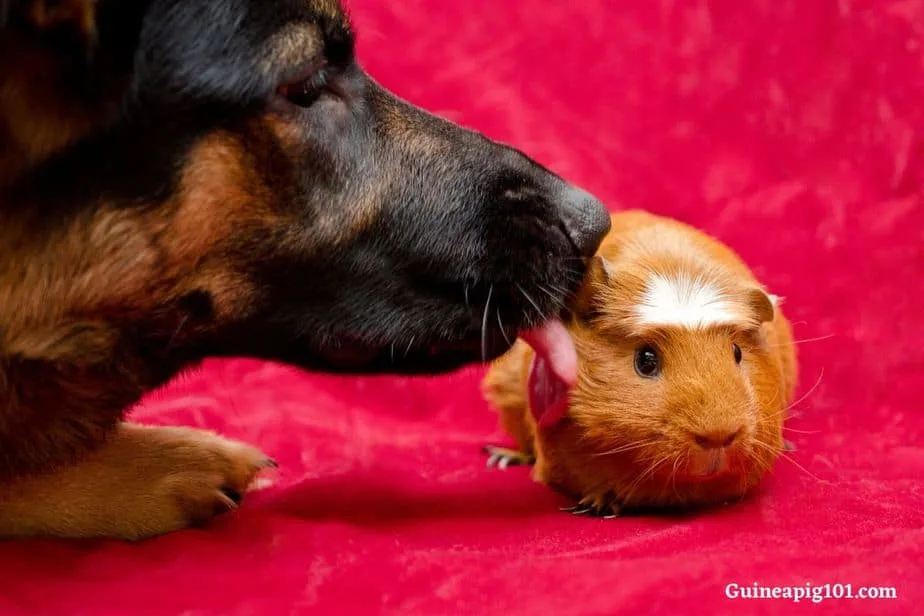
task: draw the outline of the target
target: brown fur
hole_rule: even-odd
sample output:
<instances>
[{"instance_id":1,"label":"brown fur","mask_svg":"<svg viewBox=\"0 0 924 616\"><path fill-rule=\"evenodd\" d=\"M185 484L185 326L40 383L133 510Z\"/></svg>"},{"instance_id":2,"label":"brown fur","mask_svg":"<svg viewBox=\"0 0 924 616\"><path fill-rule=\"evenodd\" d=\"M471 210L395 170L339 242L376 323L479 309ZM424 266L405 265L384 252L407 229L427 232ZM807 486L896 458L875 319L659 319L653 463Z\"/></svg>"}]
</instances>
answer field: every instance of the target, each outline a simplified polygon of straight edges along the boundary
<instances>
[{"instance_id":1,"label":"brown fur","mask_svg":"<svg viewBox=\"0 0 924 616\"><path fill-rule=\"evenodd\" d=\"M138 427L124 422L125 411L149 391L208 356L251 356L313 369L365 373L436 373L477 360L487 344L488 358L499 356L519 329L550 315L580 283L580 256L592 252L606 228L603 205L519 153L415 108L379 86L355 63L351 28L337 0L0 0L0 537L40 536L144 538L195 524L234 506L269 459L255 449L198 430ZM533 290L553 281L563 291L533 308L512 291L514 281ZM482 329L485 294L493 292L492 308L522 318ZM517 225L519 242L509 242L509 225Z\"/></svg>"},{"instance_id":2,"label":"brown fur","mask_svg":"<svg viewBox=\"0 0 924 616\"><path fill-rule=\"evenodd\" d=\"M567 324L579 356L579 380L570 394L568 416L549 430L538 430L526 396L532 350L520 341L491 367L482 386L488 401L499 411L502 424L524 453L535 458L534 477L601 511L619 508L708 505L740 497L752 490L771 467L783 446L782 425L796 384L796 357L789 324L780 309L775 309L745 264L726 246L687 225L643 212L632 211L612 215L612 228L575 303L574 318ZM740 309L740 320L733 324L694 329L640 325L634 311L651 273L671 274L680 271L701 273L722 284ZM743 433L726 452L727 472L703 479L694 475L702 469L701 452L692 435L726 435L742 426ZM634 351L645 343L659 348L664 368L658 379L645 379L636 374L633 363ZM733 361L732 341L742 348L743 360L740 366Z\"/></svg>"},{"instance_id":3,"label":"brown fur","mask_svg":"<svg viewBox=\"0 0 924 616\"><path fill-rule=\"evenodd\" d=\"M89 59L95 51L97 34L95 15L96 0L2 0L0 8L7 20L26 27L8 28L0 38L0 125L0 187L10 182L27 170L73 143L113 117L117 111L120 91L127 85L123 77L93 74Z\"/></svg>"},{"instance_id":4,"label":"brown fur","mask_svg":"<svg viewBox=\"0 0 924 616\"><path fill-rule=\"evenodd\" d=\"M245 144L235 136L215 133L202 140L189 152L178 190L165 207L119 209L100 202L90 215L42 236L34 231L35 222L20 212L32 206L22 202L14 213L0 211L0 239L5 267L0 270L0 395L5 407L0 412L0 536L48 535L78 537L103 535L137 539L199 523L236 505L258 471L272 463L257 450L204 432L173 428L146 428L119 423L125 407L162 378L142 368L126 347L119 325L160 306L167 308L192 293L208 293L217 323L245 313L251 297L249 281L229 270L222 256L241 227L266 228L278 223L268 209L270 190L252 171L253 143ZM0 188L112 119L126 81L116 78L99 86L90 101L72 96L64 80L71 65L43 43L64 29L78 32L84 48L71 51L91 53L95 34L92 0L69 0L63 3L19 2L12 7L13 17L27 20L35 29L29 37L8 29L0 39ZM160 332L178 345L199 326L189 315L166 315ZM289 127L277 118L265 118L263 127L284 140ZM25 384L42 381L47 385L36 391Z\"/></svg>"},{"instance_id":5,"label":"brown fur","mask_svg":"<svg viewBox=\"0 0 924 616\"><path fill-rule=\"evenodd\" d=\"M160 332L178 346L203 327L213 327L247 312L251 294L249 281L229 270L222 254L237 228L271 226L274 216L259 205L266 202L269 189L250 174L244 144L230 136L214 134L192 149L177 194L168 208L117 211L102 204L92 216L48 238L37 238L12 219L0 226L0 238L14 267L0 270L0 312L6 319L0 334L0 354L6 358L0 371L0 398L8 402L0 420L0 536L51 535L70 537L109 535L135 539L192 525L236 506L225 493L230 488L238 501L259 469L271 465L268 458L252 448L202 432L169 428L141 428L119 423L125 408L161 379L148 373L124 346L124 337L110 321L123 323L160 306L169 307L192 293L207 293L211 299L213 322L201 326L193 316L164 314ZM19 394L21 384L42 381L48 384L40 390ZM17 248L33 258L10 257ZM38 259L34 242L42 242Z\"/></svg>"}]
</instances>

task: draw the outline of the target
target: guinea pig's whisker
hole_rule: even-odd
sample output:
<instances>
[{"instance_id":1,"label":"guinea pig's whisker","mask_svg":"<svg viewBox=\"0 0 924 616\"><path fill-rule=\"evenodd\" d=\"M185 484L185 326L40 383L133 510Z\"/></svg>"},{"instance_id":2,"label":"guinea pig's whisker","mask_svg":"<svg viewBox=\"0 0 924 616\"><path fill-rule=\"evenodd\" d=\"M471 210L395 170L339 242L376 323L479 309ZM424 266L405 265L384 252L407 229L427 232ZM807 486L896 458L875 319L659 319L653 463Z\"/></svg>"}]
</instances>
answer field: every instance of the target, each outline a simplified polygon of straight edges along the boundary
<instances>
[{"instance_id":1,"label":"guinea pig's whisker","mask_svg":"<svg viewBox=\"0 0 924 616\"><path fill-rule=\"evenodd\" d=\"M759 447L760 447L775 454L781 452L782 450L781 448L775 447L757 438L755 438L752 442Z\"/></svg>"},{"instance_id":2,"label":"guinea pig's whisker","mask_svg":"<svg viewBox=\"0 0 924 616\"><path fill-rule=\"evenodd\" d=\"M415 338L415 336L411 336L410 340L407 347L405 354L406 358L410 353L412 349Z\"/></svg>"},{"instance_id":3,"label":"guinea pig's whisker","mask_svg":"<svg viewBox=\"0 0 924 616\"><path fill-rule=\"evenodd\" d=\"M747 474L742 474L738 482L738 491L740 494L735 502L741 502L744 498L747 491L748 483L748 478ZM766 472L765 470L762 472Z\"/></svg>"},{"instance_id":4,"label":"guinea pig's whisker","mask_svg":"<svg viewBox=\"0 0 924 616\"><path fill-rule=\"evenodd\" d=\"M771 471L775 457L775 452L773 457L769 457L758 456L755 451L754 454L748 457L751 463L755 464L760 472L765 473Z\"/></svg>"},{"instance_id":5,"label":"guinea pig's whisker","mask_svg":"<svg viewBox=\"0 0 924 616\"><path fill-rule=\"evenodd\" d=\"M482 363L487 363L487 324L489 311L489 307L493 291L493 285L490 285L486 299L482 322L481 343Z\"/></svg>"},{"instance_id":6,"label":"guinea pig's whisker","mask_svg":"<svg viewBox=\"0 0 924 616\"><path fill-rule=\"evenodd\" d=\"M824 374L824 368L822 367L819 375L816 381L810 389L801 397L786 408L785 411L789 411L802 402L806 400L809 396L813 394L820 384L823 378Z\"/></svg>"},{"instance_id":7,"label":"guinea pig's whisker","mask_svg":"<svg viewBox=\"0 0 924 616\"><path fill-rule=\"evenodd\" d=\"M800 416L801 414L795 407L802 402L806 400L809 396L813 394L820 384L824 375L824 369L822 368L818 378L811 388L801 397L797 400L770 417L771 421L783 417L790 418ZM771 406L775 402L776 396L771 403ZM793 429L784 427L783 429Z\"/></svg>"},{"instance_id":8,"label":"guinea pig's whisker","mask_svg":"<svg viewBox=\"0 0 924 616\"><path fill-rule=\"evenodd\" d=\"M799 434L817 434L821 432L818 430L809 431L807 430L800 430L783 426L782 429L783 430Z\"/></svg>"},{"instance_id":9,"label":"guinea pig's whisker","mask_svg":"<svg viewBox=\"0 0 924 616\"><path fill-rule=\"evenodd\" d=\"M798 339L793 341L793 344L800 344L814 342L822 341L830 339L838 335L833 333L829 334L812 338L804 339Z\"/></svg>"},{"instance_id":10,"label":"guinea pig's whisker","mask_svg":"<svg viewBox=\"0 0 924 616\"><path fill-rule=\"evenodd\" d=\"M791 341L791 343L775 344L769 344L765 347L772 349L779 348L791 345L796 346L807 343L818 342L833 338L838 334L828 334L826 335L804 339L799 339Z\"/></svg>"},{"instance_id":11,"label":"guinea pig's whisker","mask_svg":"<svg viewBox=\"0 0 924 616\"><path fill-rule=\"evenodd\" d=\"M783 452L780 452L780 458L787 460L799 469L810 477L817 481L821 483L831 483L822 479L816 475L812 473L803 466L797 462L789 455Z\"/></svg>"},{"instance_id":12,"label":"guinea pig's whisker","mask_svg":"<svg viewBox=\"0 0 924 616\"><path fill-rule=\"evenodd\" d=\"M681 461L681 456L676 456L673 467L671 473L671 485L674 495L677 497L678 501L682 501L683 498L677 489L676 481L678 466Z\"/></svg>"},{"instance_id":13,"label":"guinea pig's whisker","mask_svg":"<svg viewBox=\"0 0 924 616\"><path fill-rule=\"evenodd\" d=\"M641 485L645 481L650 477L653 477L655 473L661 465L669 461L671 456L668 454L662 456L654 461L631 485L624 500L627 501Z\"/></svg>"},{"instance_id":14,"label":"guinea pig's whisker","mask_svg":"<svg viewBox=\"0 0 924 616\"><path fill-rule=\"evenodd\" d=\"M787 454L781 449L775 448L768 444L756 438L753 442L758 445L763 447L767 450L776 454L782 459L787 460L810 477L821 483L828 483L828 482L818 477L796 461L791 456Z\"/></svg>"},{"instance_id":15,"label":"guinea pig's whisker","mask_svg":"<svg viewBox=\"0 0 924 616\"><path fill-rule=\"evenodd\" d=\"M656 439L649 439L644 441L634 442L619 446L618 447L601 452L594 453L593 456L604 456L617 454L635 450L652 445L656 443Z\"/></svg>"}]
</instances>

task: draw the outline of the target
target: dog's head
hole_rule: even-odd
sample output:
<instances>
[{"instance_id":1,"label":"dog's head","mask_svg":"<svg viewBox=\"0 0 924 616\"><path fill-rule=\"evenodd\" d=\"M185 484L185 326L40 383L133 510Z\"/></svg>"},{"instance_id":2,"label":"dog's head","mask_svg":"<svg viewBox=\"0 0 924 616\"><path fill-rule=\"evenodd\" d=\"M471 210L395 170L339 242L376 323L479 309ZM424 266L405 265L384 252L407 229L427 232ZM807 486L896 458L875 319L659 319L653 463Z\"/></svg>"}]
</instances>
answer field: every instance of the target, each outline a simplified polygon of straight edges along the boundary
<instances>
[{"instance_id":1,"label":"dog's head","mask_svg":"<svg viewBox=\"0 0 924 616\"><path fill-rule=\"evenodd\" d=\"M521 330L557 313L581 279L585 262L610 226L604 206L517 151L421 111L380 87L356 62L350 25L336 0L4 0L6 17L0 43L4 72L0 74L0 157L13 162L11 177L0 177L0 220L17 233L16 249L0 254L18 287L0 299L0 318L7 320L7 353L13 346L10 331L48 331L47 345L80 346L60 331L96 331L94 340L130 340L147 354L189 357L235 354L277 359L321 370L435 372L501 354ZM51 120L66 127L48 138L37 127ZM53 73L35 72L40 63L59 68ZM33 315L12 318L13 304ZM42 269L23 265L42 258Z\"/></svg>"}]
</instances>

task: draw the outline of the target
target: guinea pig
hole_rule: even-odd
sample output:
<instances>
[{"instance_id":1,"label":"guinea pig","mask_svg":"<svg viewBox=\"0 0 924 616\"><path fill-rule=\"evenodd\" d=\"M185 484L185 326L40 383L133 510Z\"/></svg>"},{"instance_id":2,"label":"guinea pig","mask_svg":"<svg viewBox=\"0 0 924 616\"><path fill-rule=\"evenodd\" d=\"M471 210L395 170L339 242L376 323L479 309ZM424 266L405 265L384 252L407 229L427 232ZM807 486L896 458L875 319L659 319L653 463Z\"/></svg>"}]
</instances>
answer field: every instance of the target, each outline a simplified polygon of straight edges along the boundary
<instances>
[{"instance_id":1,"label":"guinea pig","mask_svg":"<svg viewBox=\"0 0 924 616\"><path fill-rule=\"evenodd\" d=\"M610 518L630 509L684 508L717 504L742 497L757 486L785 446L781 429L796 386L797 362L790 324L781 312L779 298L767 293L744 263L729 247L684 223L636 210L612 214L612 227L592 261L586 279L563 320L564 335L557 344L573 344L577 357L577 378L572 387L565 386L526 342L519 341L490 367L481 386L487 400L499 413L503 428L517 443L518 451L487 446L491 465L533 464L532 478L574 498L579 503L567 511Z\"/></svg>"}]
</instances>

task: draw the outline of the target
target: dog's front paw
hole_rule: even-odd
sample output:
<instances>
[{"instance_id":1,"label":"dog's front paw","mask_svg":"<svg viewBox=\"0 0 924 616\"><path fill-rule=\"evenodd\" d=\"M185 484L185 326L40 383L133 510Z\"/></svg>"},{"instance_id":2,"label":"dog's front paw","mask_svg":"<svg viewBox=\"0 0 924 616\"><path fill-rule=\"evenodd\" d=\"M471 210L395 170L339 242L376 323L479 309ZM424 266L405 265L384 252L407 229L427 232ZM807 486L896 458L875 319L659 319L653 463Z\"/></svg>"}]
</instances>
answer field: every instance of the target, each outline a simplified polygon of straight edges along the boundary
<instances>
[{"instance_id":1,"label":"dog's front paw","mask_svg":"<svg viewBox=\"0 0 924 616\"><path fill-rule=\"evenodd\" d=\"M49 536L78 538L103 537L138 540L201 524L220 514L236 508L261 471L276 466L275 462L253 447L206 432L187 428L151 427L123 424L105 443L75 464L63 466L55 472L23 478L8 486L0 486L0 537Z\"/></svg>"},{"instance_id":2,"label":"dog's front paw","mask_svg":"<svg viewBox=\"0 0 924 616\"><path fill-rule=\"evenodd\" d=\"M178 507L181 518L177 525L199 525L218 515L237 508L261 471L277 467L276 463L256 448L203 431L179 428L163 428L167 437L163 452L163 476L151 478L153 491L156 497L151 504L167 509L153 517L173 518L171 507Z\"/></svg>"}]
</instances>

